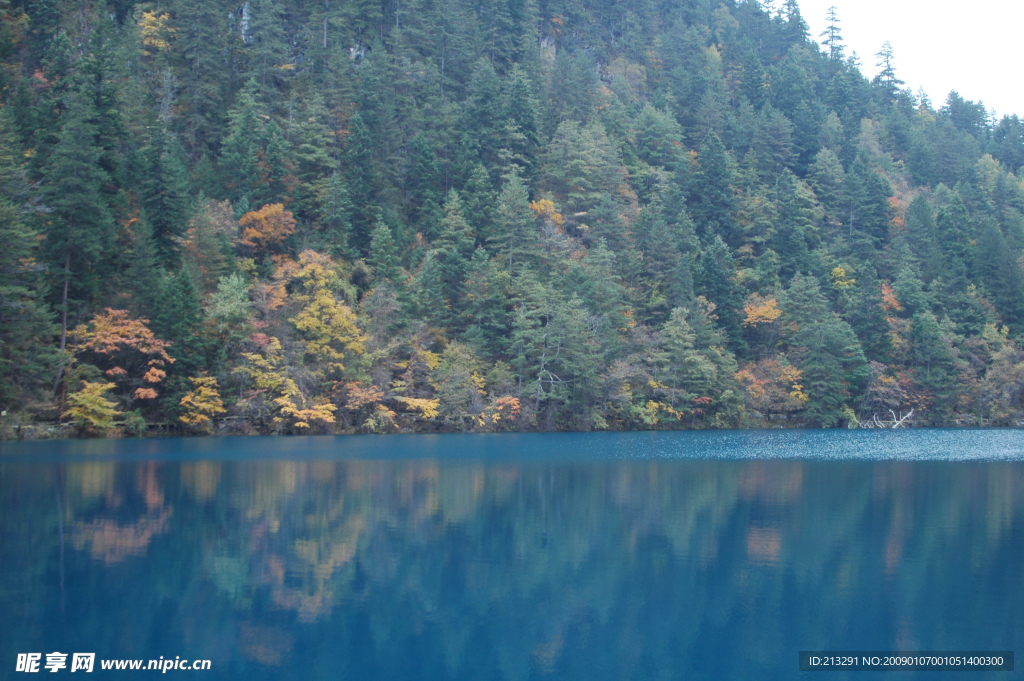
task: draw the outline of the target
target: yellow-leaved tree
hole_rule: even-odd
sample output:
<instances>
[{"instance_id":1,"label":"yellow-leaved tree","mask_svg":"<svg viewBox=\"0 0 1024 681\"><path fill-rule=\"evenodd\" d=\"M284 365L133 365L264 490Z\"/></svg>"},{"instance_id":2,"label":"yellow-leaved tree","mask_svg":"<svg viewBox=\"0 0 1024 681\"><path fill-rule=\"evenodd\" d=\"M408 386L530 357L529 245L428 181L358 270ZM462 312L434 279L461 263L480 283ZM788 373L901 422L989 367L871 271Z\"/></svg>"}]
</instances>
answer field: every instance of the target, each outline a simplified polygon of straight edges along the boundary
<instances>
[{"instance_id":1,"label":"yellow-leaved tree","mask_svg":"<svg viewBox=\"0 0 1024 681\"><path fill-rule=\"evenodd\" d=\"M288 368L285 364L281 342L275 337L270 337L263 353L241 353L246 362L235 369L234 373L240 374L252 381L252 388L240 405L252 417L260 419L269 418L270 423L278 427L287 426L307 432L313 424L334 424L337 407L328 401L308 399L288 373Z\"/></svg>"},{"instance_id":2,"label":"yellow-leaved tree","mask_svg":"<svg viewBox=\"0 0 1024 681\"><path fill-rule=\"evenodd\" d=\"M218 388L218 383L215 377L201 376L189 378L193 385L193 389L184 395L179 403L183 410L179 418L181 422L197 430L207 430L212 422L212 418L218 414L226 413Z\"/></svg>"},{"instance_id":3,"label":"yellow-leaved tree","mask_svg":"<svg viewBox=\"0 0 1024 681\"><path fill-rule=\"evenodd\" d=\"M62 416L73 421L80 431L103 435L115 426L115 419L120 413L116 408L116 403L105 398L107 392L116 387L114 383L88 382L84 380L82 389L68 396L68 408Z\"/></svg>"},{"instance_id":4,"label":"yellow-leaved tree","mask_svg":"<svg viewBox=\"0 0 1024 681\"><path fill-rule=\"evenodd\" d=\"M355 313L337 295L343 284L336 265L328 256L307 249L299 255L298 261L288 261L279 268L278 277L289 281L296 289L291 299L301 306L297 314L289 320L301 334L304 358L327 377L340 378L345 369L346 356L362 355L365 351L366 335L359 329Z\"/></svg>"}]
</instances>

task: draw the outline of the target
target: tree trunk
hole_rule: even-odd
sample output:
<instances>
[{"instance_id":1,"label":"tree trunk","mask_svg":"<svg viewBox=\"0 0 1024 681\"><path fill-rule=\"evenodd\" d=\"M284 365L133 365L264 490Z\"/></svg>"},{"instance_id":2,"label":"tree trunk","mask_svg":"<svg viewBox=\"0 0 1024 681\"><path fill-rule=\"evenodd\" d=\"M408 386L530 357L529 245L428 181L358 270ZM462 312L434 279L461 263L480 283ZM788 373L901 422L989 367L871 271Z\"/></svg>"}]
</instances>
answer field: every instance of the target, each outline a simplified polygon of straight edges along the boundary
<instances>
[{"instance_id":1,"label":"tree trunk","mask_svg":"<svg viewBox=\"0 0 1024 681\"><path fill-rule=\"evenodd\" d=\"M70 248L66 253L64 273L64 279L62 297L62 327L60 343L60 353L61 357L57 376L56 376L52 392L56 393L65 370L65 353L67 337L68 290L69 286L70 270Z\"/></svg>"}]
</instances>

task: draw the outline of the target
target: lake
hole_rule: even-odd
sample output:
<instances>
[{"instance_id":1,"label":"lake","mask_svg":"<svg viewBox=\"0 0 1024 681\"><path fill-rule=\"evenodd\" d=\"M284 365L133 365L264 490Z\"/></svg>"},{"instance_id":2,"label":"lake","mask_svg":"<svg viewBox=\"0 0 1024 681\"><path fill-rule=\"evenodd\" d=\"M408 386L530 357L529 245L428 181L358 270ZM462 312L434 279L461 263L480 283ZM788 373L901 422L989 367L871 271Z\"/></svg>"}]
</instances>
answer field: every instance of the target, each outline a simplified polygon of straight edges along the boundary
<instances>
[{"instance_id":1,"label":"lake","mask_svg":"<svg viewBox=\"0 0 1024 681\"><path fill-rule=\"evenodd\" d=\"M154 672L102 672L103 659L209 659L203 679L579 680L977 678L979 672L798 672L799 650L1024 651L1024 432L1010 430L865 431L358 436L314 438L228 438L0 443L0 678L13 678L18 653L94 652L98 677L152 677ZM985 672L985 679L1013 678L1010 672ZM194 672L171 669L168 677L191 677Z\"/></svg>"}]
</instances>

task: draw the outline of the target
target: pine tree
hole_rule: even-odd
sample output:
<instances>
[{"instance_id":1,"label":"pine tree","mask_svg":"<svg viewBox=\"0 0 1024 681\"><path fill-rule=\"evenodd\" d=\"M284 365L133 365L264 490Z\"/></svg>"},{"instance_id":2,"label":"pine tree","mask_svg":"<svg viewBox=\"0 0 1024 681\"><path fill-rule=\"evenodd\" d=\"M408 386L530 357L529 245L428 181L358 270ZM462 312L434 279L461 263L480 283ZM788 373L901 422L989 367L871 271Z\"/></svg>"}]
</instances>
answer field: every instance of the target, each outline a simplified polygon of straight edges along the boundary
<instances>
[{"instance_id":1,"label":"pine tree","mask_svg":"<svg viewBox=\"0 0 1024 681\"><path fill-rule=\"evenodd\" d=\"M402 283L400 276L401 269L396 246L390 228L382 222L377 224L372 233L368 263L374 268L374 280L377 285L387 282L393 287L399 287Z\"/></svg>"},{"instance_id":2,"label":"pine tree","mask_svg":"<svg viewBox=\"0 0 1024 681\"><path fill-rule=\"evenodd\" d=\"M850 241L861 255L867 257L880 245L887 234L890 220L889 198L892 194L892 190L888 182L875 170L869 166L862 156L858 155L845 177L846 192L844 217Z\"/></svg>"},{"instance_id":3,"label":"pine tree","mask_svg":"<svg viewBox=\"0 0 1024 681\"><path fill-rule=\"evenodd\" d=\"M867 362L861 345L849 324L831 311L828 302L814 278L797 274L780 300L785 322L794 333L790 339L791 352L802 374L804 391L810 397L805 413L810 420L821 427L835 426L842 417L843 410L861 388L868 375Z\"/></svg>"},{"instance_id":4,"label":"pine tree","mask_svg":"<svg viewBox=\"0 0 1024 681\"><path fill-rule=\"evenodd\" d=\"M494 233L496 216L495 206L497 197L492 187L490 176L483 164L478 163L474 167L460 195L463 202L463 210L467 221L471 226L480 244L489 241Z\"/></svg>"},{"instance_id":5,"label":"pine tree","mask_svg":"<svg viewBox=\"0 0 1024 681\"><path fill-rule=\"evenodd\" d=\"M798 366L801 371L805 393L810 398L804 413L812 422L822 427L832 427L840 422L844 407L848 407L853 396L861 390L869 374L867 362L858 339L848 324L837 316L830 314L823 319L812 323L801 329L793 340L793 344L800 349L800 360Z\"/></svg>"},{"instance_id":6,"label":"pine tree","mask_svg":"<svg viewBox=\"0 0 1024 681\"><path fill-rule=\"evenodd\" d=\"M200 301L195 278L191 266L187 265L176 273L164 276L157 295L156 313L153 319L153 330L161 338L171 342L170 352L176 361L175 368L178 373L187 374L203 367L204 361L204 350L199 328L204 316Z\"/></svg>"},{"instance_id":7,"label":"pine tree","mask_svg":"<svg viewBox=\"0 0 1024 681\"><path fill-rule=\"evenodd\" d=\"M189 189L184 160L179 146L173 136L161 130L157 134L148 152L149 173L143 188L144 206L161 263L168 268L177 265L178 251L178 241L186 230L190 211Z\"/></svg>"},{"instance_id":8,"label":"pine tree","mask_svg":"<svg viewBox=\"0 0 1024 681\"><path fill-rule=\"evenodd\" d=\"M319 218L324 232L325 247L333 252L349 254L354 239L353 224L354 208L346 180L340 172L334 172L327 179L318 193L318 202L320 206Z\"/></svg>"},{"instance_id":9,"label":"pine tree","mask_svg":"<svg viewBox=\"0 0 1024 681\"><path fill-rule=\"evenodd\" d=\"M0 402L5 410L23 408L29 401L40 398L49 385L43 384L56 367L58 358L53 348L53 339L57 333L57 328L52 319L51 311L44 299L46 288L38 259L38 235L26 225L16 209L5 196L0 195L0 242L4 245L0 252Z\"/></svg>"},{"instance_id":10,"label":"pine tree","mask_svg":"<svg viewBox=\"0 0 1024 681\"><path fill-rule=\"evenodd\" d=\"M707 245L702 260L702 289L707 298L717 306L716 312L722 327L728 335L731 345L742 352L745 348L742 329L742 312L744 297L743 288L737 283L735 261L728 247L717 234Z\"/></svg>"},{"instance_id":11,"label":"pine tree","mask_svg":"<svg viewBox=\"0 0 1024 681\"><path fill-rule=\"evenodd\" d=\"M959 274L966 275L966 267L973 261L970 243L977 238L974 223L958 192L950 192L947 188L946 193L950 195L948 202L939 209L936 219L936 227L940 245L947 260L947 264L951 270Z\"/></svg>"},{"instance_id":12,"label":"pine tree","mask_svg":"<svg viewBox=\"0 0 1024 681\"><path fill-rule=\"evenodd\" d=\"M181 84L180 99L183 108L179 116L179 124L186 146L195 154L208 153L221 137L224 123L223 105L226 88L225 77L227 70L224 58L226 43L224 36L227 32L226 19L228 12L219 1L197 2L190 0L176 0L173 6L172 25L175 31L174 51L182 59L182 68L176 71Z\"/></svg>"},{"instance_id":13,"label":"pine tree","mask_svg":"<svg viewBox=\"0 0 1024 681\"><path fill-rule=\"evenodd\" d=\"M955 359L948 347L937 320L930 311L924 311L914 315L911 327L910 340L913 345L913 354L915 366L914 377L931 399L930 410L941 416L952 408L951 399L956 377L956 368Z\"/></svg>"},{"instance_id":14,"label":"pine tree","mask_svg":"<svg viewBox=\"0 0 1024 681\"><path fill-rule=\"evenodd\" d=\"M475 66L468 90L468 95L463 106L463 121L461 129L469 134L469 143L473 154L492 176L496 177L502 166L499 152L502 147L506 120L503 114L500 80L490 62L485 59L480 59Z\"/></svg>"},{"instance_id":15,"label":"pine tree","mask_svg":"<svg viewBox=\"0 0 1024 681\"><path fill-rule=\"evenodd\" d=\"M945 267L941 250L938 243L936 222L934 212L930 203L925 196L916 196L908 208L906 226L907 241L921 266L923 282L927 284L936 278L941 276Z\"/></svg>"},{"instance_id":16,"label":"pine tree","mask_svg":"<svg viewBox=\"0 0 1024 681\"><path fill-rule=\"evenodd\" d=\"M865 264L857 273L855 284L846 289L841 297L843 319L851 325L868 356L875 358L888 356L891 349L889 332L890 328L886 318L886 312L882 306L882 284L878 279L876 270L869 264Z\"/></svg>"},{"instance_id":17,"label":"pine tree","mask_svg":"<svg viewBox=\"0 0 1024 681\"><path fill-rule=\"evenodd\" d=\"M441 233L435 245L435 251L440 260L442 277L445 284L450 307L454 312L460 297L467 267L475 246L475 239L472 229L463 215L461 198L455 190L450 190L446 198L444 206L445 216L442 222Z\"/></svg>"},{"instance_id":18,"label":"pine tree","mask_svg":"<svg viewBox=\"0 0 1024 681\"><path fill-rule=\"evenodd\" d=\"M437 235L435 231L441 220L440 199L441 173L436 154L426 135L420 131L410 142L410 156L405 185L409 200L412 217L416 229L430 239Z\"/></svg>"},{"instance_id":19,"label":"pine tree","mask_svg":"<svg viewBox=\"0 0 1024 681\"><path fill-rule=\"evenodd\" d=\"M370 233L380 214L377 198L380 187L381 173L374 158L372 137L361 116L357 112L350 121L350 133L347 139L344 158L345 178L353 208L353 230L350 244L359 254L365 254L369 246Z\"/></svg>"},{"instance_id":20,"label":"pine tree","mask_svg":"<svg viewBox=\"0 0 1024 681\"><path fill-rule=\"evenodd\" d=\"M800 180L787 168L781 174L776 183L775 204L778 217L777 225L771 230L769 244L776 253L781 254L780 263L780 273L785 279L800 271L809 271L813 267L811 251L819 245L821 241L817 226L817 207L813 193L806 183Z\"/></svg>"},{"instance_id":21,"label":"pine tree","mask_svg":"<svg viewBox=\"0 0 1024 681\"><path fill-rule=\"evenodd\" d=\"M298 186L298 202L297 209L305 216L314 216L319 203L318 194L323 191L325 180L338 170L340 164L334 153L334 134L327 122L328 116L324 99L320 93L316 91L307 103L299 127L299 140L294 150L295 173Z\"/></svg>"},{"instance_id":22,"label":"pine tree","mask_svg":"<svg viewBox=\"0 0 1024 681\"><path fill-rule=\"evenodd\" d=\"M667 372L670 384L677 390L684 392L686 398L706 396L713 392L718 373L715 365L696 348L696 336L687 319L687 310L675 307L660 333L660 345L665 350L668 360ZM673 407L677 406L673 399Z\"/></svg>"},{"instance_id":23,"label":"pine tree","mask_svg":"<svg viewBox=\"0 0 1024 681\"><path fill-rule=\"evenodd\" d=\"M505 262L507 261L508 271L512 272L515 265L523 263L535 256L537 249L537 235L534 215L529 208L529 199L526 187L519 175L513 172L507 178L497 200L496 230L487 246Z\"/></svg>"},{"instance_id":24,"label":"pine tree","mask_svg":"<svg viewBox=\"0 0 1024 681\"><path fill-rule=\"evenodd\" d=\"M95 119L94 101L85 90L73 94L64 117L57 145L50 157L46 173L47 186L46 190L47 202L52 211L47 232L48 259L64 273L60 291L60 308L62 323L60 346L61 354L65 351L68 326L69 300L90 301L98 297L104 281L102 266L110 257L115 229L110 209L101 189L110 178L99 164L103 151L96 140L97 130L91 121Z\"/></svg>"},{"instance_id":25,"label":"pine tree","mask_svg":"<svg viewBox=\"0 0 1024 681\"><path fill-rule=\"evenodd\" d=\"M517 62L505 80L503 90L504 146L499 152L504 163L516 165L526 179L531 180L536 177L537 155L540 144L539 137L538 105L527 74Z\"/></svg>"},{"instance_id":26,"label":"pine tree","mask_svg":"<svg viewBox=\"0 0 1024 681\"><path fill-rule=\"evenodd\" d=\"M710 240L716 234L729 244L738 246L738 236L734 222L734 213L736 206L733 172L731 168L731 161L725 148L717 134L711 131L702 143L698 156L699 167L693 178L690 188L689 202L694 220L702 233Z\"/></svg>"},{"instance_id":27,"label":"pine tree","mask_svg":"<svg viewBox=\"0 0 1024 681\"><path fill-rule=\"evenodd\" d=\"M479 348L483 356L498 357L509 332L509 315L507 309L510 275L501 269L483 247L477 247L466 269L464 291L459 305L463 319L462 324L466 329L464 336L472 345Z\"/></svg>"},{"instance_id":28,"label":"pine tree","mask_svg":"<svg viewBox=\"0 0 1024 681\"><path fill-rule=\"evenodd\" d=\"M894 98L899 89L899 86L904 85L903 81L898 79L895 74L893 50L889 40L884 42L880 52L875 55L880 60L877 64L881 69L875 78L874 82L880 86L885 96L890 100Z\"/></svg>"},{"instance_id":29,"label":"pine tree","mask_svg":"<svg viewBox=\"0 0 1024 681\"><path fill-rule=\"evenodd\" d=\"M285 84L288 75L296 66L289 59L287 39L284 29L285 24L284 9L278 0L252 0L250 25L244 39L249 45L251 69L248 77L258 80L263 89L280 88Z\"/></svg>"},{"instance_id":30,"label":"pine tree","mask_svg":"<svg viewBox=\"0 0 1024 681\"><path fill-rule=\"evenodd\" d=\"M251 80L239 94L235 104L229 113L229 133L223 143L219 166L228 198L236 205L236 212L239 216L258 207L258 199L265 186L265 179L260 165L262 129L262 108L259 103L256 82Z\"/></svg>"},{"instance_id":31,"label":"pine tree","mask_svg":"<svg viewBox=\"0 0 1024 681\"><path fill-rule=\"evenodd\" d=\"M895 274L892 287L897 299L909 314L928 309L930 301L924 291L918 262L905 238L902 235L895 240L894 245Z\"/></svg>"},{"instance_id":32,"label":"pine tree","mask_svg":"<svg viewBox=\"0 0 1024 681\"><path fill-rule=\"evenodd\" d=\"M844 46L842 42L841 30L839 26L841 22L838 16L836 6L830 6L826 19L827 23L827 29L819 36L825 38L823 44L827 49L830 59L834 62L841 62L844 57Z\"/></svg>"},{"instance_id":33,"label":"pine tree","mask_svg":"<svg viewBox=\"0 0 1024 681\"><path fill-rule=\"evenodd\" d=\"M271 120L265 127L263 144L264 152L263 156L266 169L266 183L265 192L259 196L258 203L283 203L288 205L292 204L297 183L294 173L294 165L291 159L291 148L283 132L276 121Z\"/></svg>"}]
</instances>

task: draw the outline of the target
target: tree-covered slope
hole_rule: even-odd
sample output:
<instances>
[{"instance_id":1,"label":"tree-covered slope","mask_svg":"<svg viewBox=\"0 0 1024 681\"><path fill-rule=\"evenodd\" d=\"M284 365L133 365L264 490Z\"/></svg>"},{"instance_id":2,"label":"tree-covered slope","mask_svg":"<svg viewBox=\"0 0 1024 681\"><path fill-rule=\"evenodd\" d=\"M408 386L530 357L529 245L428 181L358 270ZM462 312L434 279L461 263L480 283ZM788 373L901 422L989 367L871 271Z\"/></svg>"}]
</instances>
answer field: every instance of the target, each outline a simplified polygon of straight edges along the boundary
<instances>
[{"instance_id":1,"label":"tree-covered slope","mask_svg":"<svg viewBox=\"0 0 1024 681\"><path fill-rule=\"evenodd\" d=\"M952 94L939 106L903 88L888 45L880 51L881 74L869 82L844 47L837 17L824 37L810 36L796 3L664 1L408 0L111 1L0 0L0 404L12 420L64 418L91 432L161 422L196 431L218 427L255 432L732 427L777 422L825 426L913 414L919 423L1012 423L1024 416L1024 266L1024 141L1018 116L992 120L983 105Z\"/></svg>"}]
</instances>

